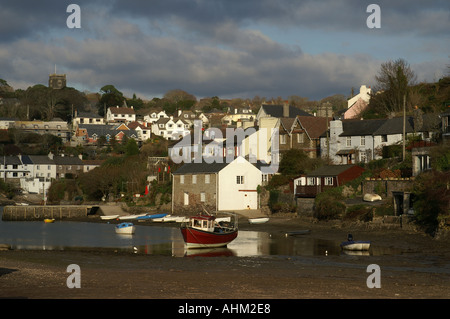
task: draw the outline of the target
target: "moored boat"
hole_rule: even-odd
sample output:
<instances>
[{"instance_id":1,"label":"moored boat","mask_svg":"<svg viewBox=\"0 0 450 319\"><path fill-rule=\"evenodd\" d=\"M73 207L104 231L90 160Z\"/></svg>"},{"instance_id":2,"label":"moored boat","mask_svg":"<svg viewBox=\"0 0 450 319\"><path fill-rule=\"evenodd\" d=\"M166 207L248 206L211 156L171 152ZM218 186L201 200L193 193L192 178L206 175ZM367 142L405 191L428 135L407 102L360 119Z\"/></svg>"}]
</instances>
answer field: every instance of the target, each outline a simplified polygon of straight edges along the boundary
<instances>
[{"instance_id":1,"label":"moored boat","mask_svg":"<svg viewBox=\"0 0 450 319\"><path fill-rule=\"evenodd\" d=\"M135 227L133 223L128 222L124 222L115 226L115 232L118 234L134 234L135 230Z\"/></svg>"},{"instance_id":2,"label":"moored boat","mask_svg":"<svg viewBox=\"0 0 450 319\"><path fill-rule=\"evenodd\" d=\"M99 217L103 220L110 220L119 218L119 215L103 215Z\"/></svg>"},{"instance_id":3,"label":"moored boat","mask_svg":"<svg viewBox=\"0 0 450 319\"><path fill-rule=\"evenodd\" d=\"M236 238L238 234L237 220L228 222L222 222L218 223L215 216L209 215L197 215L189 218L187 222L183 223L180 228L184 240L187 248L201 248L224 247Z\"/></svg>"},{"instance_id":4,"label":"moored boat","mask_svg":"<svg viewBox=\"0 0 450 319\"><path fill-rule=\"evenodd\" d=\"M370 248L371 242L369 241L344 241L346 242L342 242L341 245L342 249L347 250L358 251L362 251L369 250Z\"/></svg>"},{"instance_id":5,"label":"moored boat","mask_svg":"<svg viewBox=\"0 0 450 319\"><path fill-rule=\"evenodd\" d=\"M56 219L50 218L46 219L44 219L44 223L53 223L55 220Z\"/></svg>"},{"instance_id":6,"label":"moored boat","mask_svg":"<svg viewBox=\"0 0 450 319\"><path fill-rule=\"evenodd\" d=\"M269 218L267 217L260 217L258 218L249 218L248 220L250 224L261 224L265 223L269 221Z\"/></svg>"},{"instance_id":7,"label":"moored boat","mask_svg":"<svg viewBox=\"0 0 450 319\"><path fill-rule=\"evenodd\" d=\"M164 217L168 214L163 213L159 213L161 214L147 214L140 216L139 216L135 219L140 220L155 219L159 219Z\"/></svg>"},{"instance_id":8,"label":"moored boat","mask_svg":"<svg viewBox=\"0 0 450 319\"><path fill-rule=\"evenodd\" d=\"M136 219L140 217L146 216L148 214L138 214L136 215L128 215L118 216L119 220L131 220Z\"/></svg>"},{"instance_id":9,"label":"moored boat","mask_svg":"<svg viewBox=\"0 0 450 319\"><path fill-rule=\"evenodd\" d=\"M353 240L353 236L349 233L347 240L347 241L342 242L340 246L343 250L358 251L366 251L370 249L371 242L369 241L357 241Z\"/></svg>"}]
</instances>

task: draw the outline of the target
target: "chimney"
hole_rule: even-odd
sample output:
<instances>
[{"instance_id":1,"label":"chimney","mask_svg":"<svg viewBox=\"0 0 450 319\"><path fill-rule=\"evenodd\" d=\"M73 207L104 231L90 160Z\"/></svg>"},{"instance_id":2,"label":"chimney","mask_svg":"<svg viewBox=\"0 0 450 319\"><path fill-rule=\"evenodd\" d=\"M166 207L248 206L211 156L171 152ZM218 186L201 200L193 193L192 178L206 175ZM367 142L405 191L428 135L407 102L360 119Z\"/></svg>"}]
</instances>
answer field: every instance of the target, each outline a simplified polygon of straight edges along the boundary
<instances>
[{"instance_id":1,"label":"chimney","mask_svg":"<svg viewBox=\"0 0 450 319\"><path fill-rule=\"evenodd\" d=\"M283 105L283 117L288 118L289 116L289 103L285 102Z\"/></svg>"}]
</instances>

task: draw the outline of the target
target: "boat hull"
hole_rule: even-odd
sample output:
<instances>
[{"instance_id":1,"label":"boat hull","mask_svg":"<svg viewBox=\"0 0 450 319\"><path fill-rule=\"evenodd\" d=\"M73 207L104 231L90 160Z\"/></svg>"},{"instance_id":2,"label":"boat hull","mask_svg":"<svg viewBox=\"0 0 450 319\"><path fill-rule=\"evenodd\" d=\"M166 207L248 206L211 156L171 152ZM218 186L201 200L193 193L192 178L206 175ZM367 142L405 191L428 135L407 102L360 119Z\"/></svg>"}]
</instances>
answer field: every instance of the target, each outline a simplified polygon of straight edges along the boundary
<instances>
[{"instance_id":1,"label":"boat hull","mask_svg":"<svg viewBox=\"0 0 450 319\"><path fill-rule=\"evenodd\" d=\"M371 243L367 241L348 241L341 243L341 247L343 250L358 251L366 251L370 249L370 245Z\"/></svg>"},{"instance_id":2,"label":"boat hull","mask_svg":"<svg viewBox=\"0 0 450 319\"><path fill-rule=\"evenodd\" d=\"M269 218L252 218L248 220L250 224L261 224L265 223L269 221Z\"/></svg>"},{"instance_id":3,"label":"boat hull","mask_svg":"<svg viewBox=\"0 0 450 319\"><path fill-rule=\"evenodd\" d=\"M238 229L228 232L209 232L189 227L182 227L181 232L187 248L208 248L225 247L238 236Z\"/></svg>"},{"instance_id":4,"label":"boat hull","mask_svg":"<svg viewBox=\"0 0 450 319\"><path fill-rule=\"evenodd\" d=\"M134 234L135 230L136 229L134 225L130 223L122 223L124 224L120 224L115 227L115 232L118 234L125 234L129 235L130 234Z\"/></svg>"}]
</instances>

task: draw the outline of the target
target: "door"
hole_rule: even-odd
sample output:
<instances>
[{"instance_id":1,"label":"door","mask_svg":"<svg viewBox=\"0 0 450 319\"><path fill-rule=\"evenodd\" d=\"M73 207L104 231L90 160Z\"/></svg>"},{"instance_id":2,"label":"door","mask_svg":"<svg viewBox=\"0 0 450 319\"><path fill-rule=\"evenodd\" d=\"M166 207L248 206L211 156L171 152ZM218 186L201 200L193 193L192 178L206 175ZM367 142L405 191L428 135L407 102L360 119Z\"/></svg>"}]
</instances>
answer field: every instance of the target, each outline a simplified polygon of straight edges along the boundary
<instances>
[{"instance_id":1,"label":"door","mask_svg":"<svg viewBox=\"0 0 450 319\"><path fill-rule=\"evenodd\" d=\"M188 192L184 192L184 204L185 206L189 205L189 194Z\"/></svg>"}]
</instances>

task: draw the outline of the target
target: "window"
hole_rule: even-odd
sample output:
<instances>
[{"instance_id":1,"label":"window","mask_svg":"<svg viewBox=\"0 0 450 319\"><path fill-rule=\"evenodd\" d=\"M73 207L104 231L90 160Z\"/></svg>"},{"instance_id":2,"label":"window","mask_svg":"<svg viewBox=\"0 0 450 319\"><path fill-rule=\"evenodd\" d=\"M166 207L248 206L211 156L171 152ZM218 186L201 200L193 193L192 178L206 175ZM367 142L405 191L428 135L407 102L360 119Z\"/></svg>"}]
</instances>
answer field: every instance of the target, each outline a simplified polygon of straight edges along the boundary
<instances>
[{"instance_id":1,"label":"window","mask_svg":"<svg viewBox=\"0 0 450 319\"><path fill-rule=\"evenodd\" d=\"M297 136L297 142L300 143L304 143L304 134L302 133L298 133Z\"/></svg>"},{"instance_id":2,"label":"window","mask_svg":"<svg viewBox=\"0 0 450 319\"><path fill-rule=\"evenodd\" d=\"M184 175L180 175L180 184L184 184Z\"/></svg>"},{"instance_id":3,"label":"window","mask_svg":"<svg viewBox=\"0 0 450 319\"><path fill-rule=\"evenodd\" d=\"M205 184L209 184L210 182L210 175L208 174L206 175L205 176Z\"/></svg>"},{"instance_id":4,"label":"window","mask_svg":"<svg viewBox=\"0 0 450 319\"><path fill-rule=\"evenodd\" d=\"M200 195L200 200L201 202L205 202L206 200L206 196L205 192L201 192Z\"/></svg>"},{"instance_id":5,"label":"window","mask_svg":"<svg viewBox=\"0 0 450 319\"><path fill-rule=\"evenodd\" d=\"M360 139L360 144L361 146L365 146L365 136L361 136Z\"/></svg>"},{"instance_id":6,"label":"window","mask_svg":"<svg viewBox=\"0 0 450 319\"><path fill-rule=\"evenodd\" d=\"M388 135L382 135L381 138L381 142L387 142L388 141L387 136Z\"/></svg>"},{"instance_id":7,"label":"window","mask_svg":"<svg viewBox=\"0 0 450 319\"><path fill-rule=\"evenodd\" d=\"M367 155L365 151L360 151L360 162L364 163L367 162Z\"/></svg>"},{"instance_id":8,"label":"window","mask_svg":"<svg viewBox=\"0 0 450 319\"><path fill-rule=\"evenodd\" d=\"M333 184L333 177L325 177L325 185L328 186L332 186Z\"/></svg>"},{"instance_id":9,"label":"window","mask_svg":"<svg viewBox=\"0 0 450 319\"><path fill-rule=\"evenodd\" d=\"M244 176L236 176L236 183L239 184L244 184Z\"/></svg>"},{"instance_id":10,"label":"window","mask_svg":"<svg viewBox=\"0 0 450 319\"><path fill-rule=\"evenodd\" d=\"M192 175L192 183L195 184L196 184L197 180L197 175Z\"/></svg>"},{"instance_id":11,"label":"window","mask_svg":"<svg viewBox=\"0 0 450 319\"><path fill-rule=\"evenodd\" d=\"M312 186L316 185L316 178L314 177L308 177L307 180L307 184L308 186Z\"/></svg>"},{"instance_id":12,"label":"window","mask_svg":"<svg viewBox=\"0 0 450 319\"><path fill-rule=\"evenodd\" d=\"M280 144L286 144L286 135L280 135Z\"/></svg>"},{"instance_id":13,"label":"window","mask_svg":"<svg viewBox=\"0 0 450 319\"><path fill-rule=\"evenodd\" d=\"M346 137L346 146L349 147L351 146L351 137Z\"/></svg>"}]
</instances>

